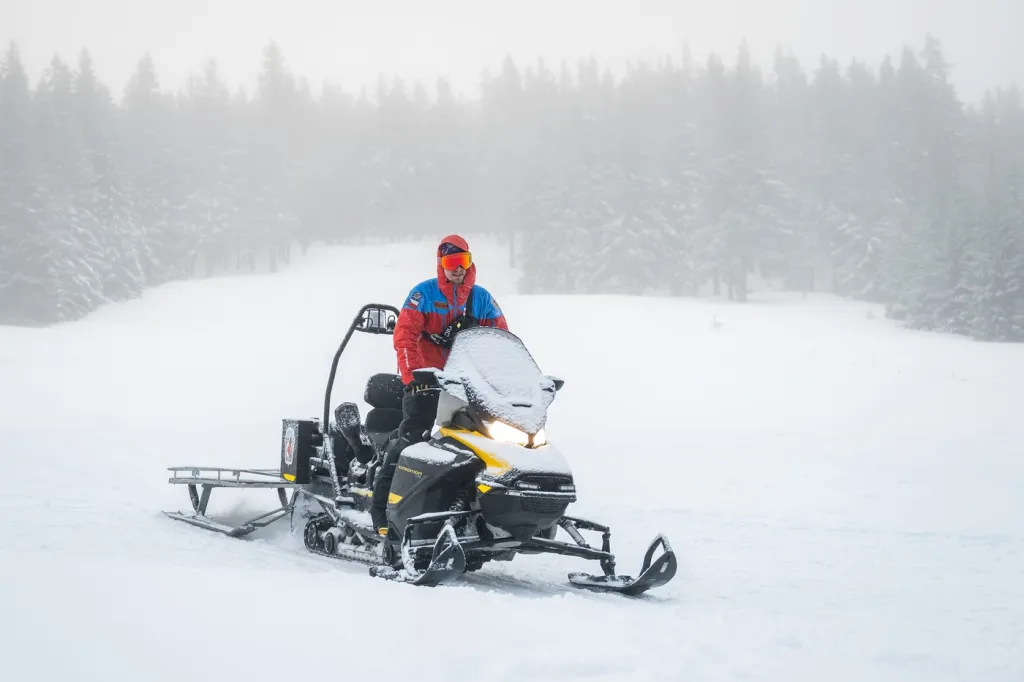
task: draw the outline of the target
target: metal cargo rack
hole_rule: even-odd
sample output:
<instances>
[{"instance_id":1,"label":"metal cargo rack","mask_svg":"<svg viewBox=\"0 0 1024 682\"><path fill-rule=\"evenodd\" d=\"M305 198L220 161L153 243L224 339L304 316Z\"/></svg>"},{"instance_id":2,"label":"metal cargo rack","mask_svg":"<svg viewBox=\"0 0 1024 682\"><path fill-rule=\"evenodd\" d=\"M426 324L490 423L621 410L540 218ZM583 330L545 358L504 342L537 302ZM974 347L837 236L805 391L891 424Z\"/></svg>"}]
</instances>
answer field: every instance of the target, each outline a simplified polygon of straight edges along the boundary
<instances>
[{"instance_id":1,"label":"metal cargo rack","mask_svg":"<svg viewBox=\"0 0 1024 682\"><path fill-rule=\"evenodd\" d=\"M290 482L283 478L278 469L251 469L184 466L168 467L172 474L169 483L186 485L195 514L189 515L178 512L164 512L168 517L210 530L220 532L231 537L243 537L290 514L294 506L295 494L289 499L287 490L301 488L301 484ZM206 517L206 510L213 488L238 488L253 489L272 488L277 489L280 507L247 520L236 526L223 524Z\"/></svg>"}]
</instances>

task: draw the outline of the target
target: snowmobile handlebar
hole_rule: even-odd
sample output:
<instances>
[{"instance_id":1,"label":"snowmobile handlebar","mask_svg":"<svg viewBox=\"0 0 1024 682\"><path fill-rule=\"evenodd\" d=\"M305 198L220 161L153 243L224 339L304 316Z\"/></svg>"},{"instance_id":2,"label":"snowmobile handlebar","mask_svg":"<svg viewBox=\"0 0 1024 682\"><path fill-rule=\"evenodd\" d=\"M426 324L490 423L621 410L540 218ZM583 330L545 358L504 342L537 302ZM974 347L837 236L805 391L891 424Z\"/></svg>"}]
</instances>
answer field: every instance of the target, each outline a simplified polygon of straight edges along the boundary
<instances>
[{"instance_id":1,"label":"snowmobile handlebar","mask_svg":"<svg viewBox=\"0 0 1024 682\"><path fill-rule=\"evenodd\" d=\"M326 435L329 425L331 395L340 358L355 331L366 333L386 335L393 335L400 312L397 308L386 304L367 304L362 307L351 323L345 336L335 354L332 362L324 398L322 430Z\"/></svg>"}]
</instances>

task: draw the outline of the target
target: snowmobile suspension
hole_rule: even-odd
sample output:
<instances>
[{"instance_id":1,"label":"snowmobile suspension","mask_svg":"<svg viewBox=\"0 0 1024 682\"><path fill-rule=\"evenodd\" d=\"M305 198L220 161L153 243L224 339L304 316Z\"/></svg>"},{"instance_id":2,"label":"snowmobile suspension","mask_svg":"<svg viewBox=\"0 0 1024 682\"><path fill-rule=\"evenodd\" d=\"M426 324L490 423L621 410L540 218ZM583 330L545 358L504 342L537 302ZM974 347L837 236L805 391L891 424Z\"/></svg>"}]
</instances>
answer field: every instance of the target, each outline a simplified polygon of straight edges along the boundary
<instances>
[{"instance_id":1,"label":"snowmobile suspension","mask_svg":"<svg viewBox=\"0 0 1024 682\"><path fill-rule=\"evenodd\" d=\"M606 576L614 576L616 568L615 561L610 549L610 528L587 520L564 516L559 523L575 542L586 549L593 549L580 534L578 529L590 530L602 533L602 546L601 550L607 557L600 559L600 565Z\"/></svg>"},{"instance_id":2,"label":"snowmobile suspension","mask_svg":"<svg viewBox=\"0 0 1024 682\"><path fill-rule=\"evenodd\" d=\"M471 494L469 489L462 489L459 493L454 502L450 506L448 511L456 513L462 512L468 509L470 502L470 498Z\"/></svg>"}]
</instances>

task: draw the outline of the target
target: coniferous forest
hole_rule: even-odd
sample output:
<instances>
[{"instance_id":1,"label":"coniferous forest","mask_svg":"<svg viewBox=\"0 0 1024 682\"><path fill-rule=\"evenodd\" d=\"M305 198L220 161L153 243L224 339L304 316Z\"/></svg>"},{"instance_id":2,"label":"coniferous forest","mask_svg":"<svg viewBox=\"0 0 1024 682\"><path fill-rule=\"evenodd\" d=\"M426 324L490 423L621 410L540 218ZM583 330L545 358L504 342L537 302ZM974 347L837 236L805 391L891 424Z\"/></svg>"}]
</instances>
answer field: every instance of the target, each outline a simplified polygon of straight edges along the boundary
<instances>
[{"instance_id":1,"label":"coniferous forest","mask_svg":"<svg viewBox=\"0 0 1024 682\"><path fill-rule=\"evenodd\" d=\"M374 92L326 86L317 95L273 43L264 49L258 86L251 92L230 88L212 61L179 92L162 88L154 62L145 55L122 94L99 81L86 50L72 64L57 55L39 82L30 83L15 44L0 57L0 324L36 325L76 319L105 303L131 299L150 286L255 266L258 256L273 270L313 243L353 243L366 238L397 240L452 231L492 234L508 242L525 293L604 293L715 296L746 302L751 276L773 278L792 291L822 291L885 304L888 315L916 328L959 333L990 341L1024 341L1024 111L1018 89L991 92L980 102L962 102L951 83L951 69L937 39L929 37L874 66L825 58L803 65L780 49L771 68L756 68L743 45L733 54L694 59L685 48L655 64L638 64L616 77L592 58L558 65L506 61L500 70L481 73L479 98L457 98L448 82L425 84L381 78Z\"/></svg>"}]
</instances>

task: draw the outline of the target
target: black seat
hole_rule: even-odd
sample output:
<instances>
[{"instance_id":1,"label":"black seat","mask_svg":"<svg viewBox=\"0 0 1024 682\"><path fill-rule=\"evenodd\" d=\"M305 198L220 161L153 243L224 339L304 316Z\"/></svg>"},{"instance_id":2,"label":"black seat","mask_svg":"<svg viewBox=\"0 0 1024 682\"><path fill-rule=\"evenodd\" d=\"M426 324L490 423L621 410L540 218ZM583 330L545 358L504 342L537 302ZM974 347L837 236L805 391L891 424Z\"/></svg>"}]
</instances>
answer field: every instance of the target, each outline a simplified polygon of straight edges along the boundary
<instances>
[{"instance_id":1,"label":"black seat","mask_svg":"<svg viewBox=\"0 0 1024 682\"><path fill-rule=\"evenodd\" d=\"M365 418L365 422L361 423L358 405L350 402L340 404L335 411L335 430L332 434L337 469L342 472L349 470L349 464L353 459L366 466L374 457L375 453L382 457L392 433L398 429L402 419L402 400L405 388L399 375L392 374L375 374L368 380L363 399L372 406ZM366 444L367 439L372 445Z\"/></svg>"},{"instance_id":2,"label":"black seat","mask_svg":"<svg viewBox=\"0 0 1024 682\"><path fill-rule=\"evenodd\" d=\"M402 419L402 401L404 393L404 385L400 376L396 374L379 373L371 376L367 382L364 397L365 402L373 408L367 414L365 420L365 428L369 436L381 446L386 442L391 432L397 429Z\"/></svg>"},{"instance_id":3,"label":"black seat","mask_svg":"<svg viewBox=\"0 0 1024 682\"><path fill-rule=\"evenodd\" d=\"M364 395L364 400L373 407L383 409L387 408L401 410L405 387L399 374L378 373L373 375L368 379Z\"/></svg>"}]
</instances>

